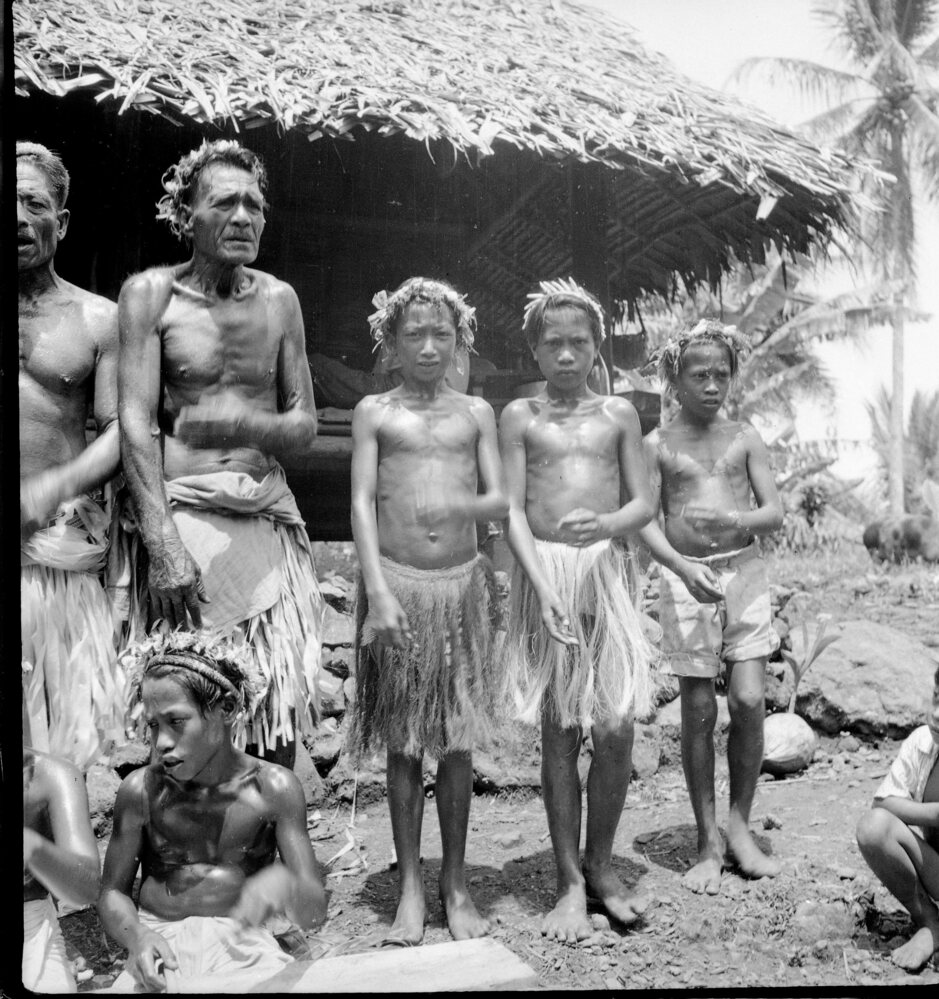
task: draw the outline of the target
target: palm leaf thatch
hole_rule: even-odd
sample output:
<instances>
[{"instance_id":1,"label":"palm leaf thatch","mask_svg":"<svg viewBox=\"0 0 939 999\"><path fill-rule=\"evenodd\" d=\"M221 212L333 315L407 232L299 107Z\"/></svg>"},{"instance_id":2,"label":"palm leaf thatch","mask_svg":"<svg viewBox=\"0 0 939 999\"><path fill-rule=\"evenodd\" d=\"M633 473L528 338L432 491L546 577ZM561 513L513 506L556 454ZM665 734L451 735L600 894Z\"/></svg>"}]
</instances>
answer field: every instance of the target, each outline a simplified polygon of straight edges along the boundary
<instances>
[{"instance_id":1,"label":"palm leaf thatch","mask_svg":"<svg viewBox=\"0 0 939 999\"><path fill-rule=\"evenodd\" d=\"M760 262L767 241L799 252L851 220L850 161L783 130L758 111L682 77L661 57L645 50L627 26L589 7L566 0L310 0L216 0L199 5L163 0L18 0L13 5L16 92L22 97L40 91L59 96L82 90L127 109L153 112L174 121L238 131L271 124L315 138L353 139L365 129L383 136L399 133L424 144L433 155L442 141L470 163L511 149L552 162L596 163L604 167L611 291L615 297L633 299L641 290L671 291L676 274L689 283L715 282L734 256ZM500 260L518 260L515 239L531 240L532 229L507 216L487 234L498 251L488 255L486 281L514 286ZM560 274L570 262L559 256L551 266Z\"/></svg>"}]
</instances>

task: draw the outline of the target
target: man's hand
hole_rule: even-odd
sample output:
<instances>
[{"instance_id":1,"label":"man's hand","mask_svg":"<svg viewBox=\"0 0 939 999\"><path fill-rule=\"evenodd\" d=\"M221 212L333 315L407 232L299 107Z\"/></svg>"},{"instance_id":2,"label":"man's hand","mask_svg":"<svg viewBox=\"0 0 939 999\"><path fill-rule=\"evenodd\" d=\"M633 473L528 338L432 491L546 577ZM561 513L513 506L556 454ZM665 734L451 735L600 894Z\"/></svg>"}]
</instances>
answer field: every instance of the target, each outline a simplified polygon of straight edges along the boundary
<instances>
[{"instance_id":1,"label":"man's hand","mask_svg":"<svg viewBox=\"0 0 939 999\"><path fill-rule=\"evenodd\" d=\"M245 881L238 901L229 913L230 917L238 921L247 927L258 927L273 915L285 914L293 899L294 885L294 878L283 864L274 864L260 870Z\"/></svg>"},{"instance_id":2,"label":"man's hand","mask_svg":"<svg viewBox=\"0 0 939 999\"><path fill-rule=\"evenodd\" d=\"M128 955L125 968L147 991L158 992L165 992L167 988L166 980L159 962L172 971L178 970L178 962L170 944L162 935L153 930L143 929L128 948Z\"/></svg>"},{"instance_id":3,"label":"man's hand","mask_svg":"<svg viewBox=\"0 0 939 999\"><path fill-rule=\"evenodd\" d=\"M389 591L369 599L369 611L365 626L371 629L380 645L405 650L412 640L412 635L405 612L395 597Z\"/></svg>"},{"instance_id":4,"label":"man's hand","mask_svg":"<svg viewBox=\"0 0 939 999\"><path fill-rule=\"evenodd\" d=\"M61 500L54 477L44 472L20 481L20 499L21 541L25 541L37 531L45 527L54 516Z\"/></svg>"},{"instance_id":5,"label":"man's hand","mask_svg":"<svg viewBox=\"0 0 939 999\"><path fill-rule=\"evenodd\" d=\"M553 592L545 595L541 598L541 614L543 623L551 638L563 645L578 646L579 642L573 631L566 611L557 595Z\"/></svg>"},{"instance_id":6,"label":"man's hand","mask_svg":"<svg viewBox=\"0 0 939 999\"><path fill-rule=\"evenodd\" d=\"M693 503L688 503L682 508L681 517L689 523L696 531L707 536L735 529L740 531L740 511L736 509L732 510L718 510L708 505L700 505Z\"/></svg>"},{"instance_id":7,"label":"man's hand","mask_svg":"<svg viewBox=\"0 0 939 999\"><path fill-rule=\"evenodd\" d=\"M562 532L564 542L577 546L586 546L610 537L606 516L583 508L577 508L564 515L558 522L558 530Z\"/></svg>"},{"instance_id":8,"label":"man's hand","mask_svg":"<svg viewBox=\"0 0 939 999\"><path fill-rule=\"evenodd\" d=\"M701 563L684 560L678 573L688 590L695 599L703 603L717 603L724 599L718 578L709 567Z\"/></svg>"},{"instance_id":9,"label":"man's hand","mask_svg":"<svg viewBox=\"0 0 939 999\"><path fill-rule=\"evenodd\" d=\"M203 396L197 404L182 406L174 424L174 436L187 446L198 449L234 447L250 444L246 437L246 427L254 410L242 399L228 390L215 394Z\"/></svg>"},{"instance_id":10,"label":"man's hand","mask_svg":"<svg viewBox=\"0 0 939 999\"><path fill-rule=\"evenodd\" d=\"M158 553L151 553L148 580L151 601L157 616L164 618L171 628L188 628L187 613L195 629L203 626L200 604L210 602L204 588L199 567L181 541L177 538L169 543Z\"/></svg>"}]
</instances>

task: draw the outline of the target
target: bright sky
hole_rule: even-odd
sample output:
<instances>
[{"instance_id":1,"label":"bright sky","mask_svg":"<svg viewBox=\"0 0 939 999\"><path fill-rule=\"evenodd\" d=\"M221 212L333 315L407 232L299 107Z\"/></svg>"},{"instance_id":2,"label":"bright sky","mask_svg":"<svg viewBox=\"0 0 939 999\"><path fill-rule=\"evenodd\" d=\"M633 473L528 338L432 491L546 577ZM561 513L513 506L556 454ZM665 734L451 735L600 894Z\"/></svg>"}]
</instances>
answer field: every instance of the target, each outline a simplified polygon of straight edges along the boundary
<instances>
[{"instance_id":1,"label":"bright sky","mask_svg":"<svg viewBox=\"0 0 939 999\"><path fill-rule=\"evenodd\" d=\"M585 0L633 26L646 46L661 52L685 75L722 90L737 65L748 57L769 56L804 59L835 66L840 55L832 49L825 28L812 13L813 0ZM869 332L861 343L822 344L819 351L837 385L838 398L834 414L807 411L798 428L803 439L833 434L844 439L867 439L869 423L862 402L873 399L881 383L890 388L891 354L889 330L880 329ZM921 212L918 237L919 308L932 314L932 320L906 327L906 405L917 387L927 392L939 388L939 280L939 206ZM759 84L734 87L737 96L764 109L779 122L793 127L812 113L794 95ZM862 454L838 464L846 475L863 474L871 459Z\"/></svg>"}]
</instances>

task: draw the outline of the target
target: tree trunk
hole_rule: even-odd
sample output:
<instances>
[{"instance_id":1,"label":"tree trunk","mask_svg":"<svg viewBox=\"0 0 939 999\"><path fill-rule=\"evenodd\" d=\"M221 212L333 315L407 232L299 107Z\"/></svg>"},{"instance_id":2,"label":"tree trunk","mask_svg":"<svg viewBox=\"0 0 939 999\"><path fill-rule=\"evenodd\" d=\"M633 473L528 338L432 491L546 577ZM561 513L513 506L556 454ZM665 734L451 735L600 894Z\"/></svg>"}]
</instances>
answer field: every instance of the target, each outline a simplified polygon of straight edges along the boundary
<instances>
[{"instance_id":1,"label":"tree trunk","mask_svg":"<svg viewBox=\"0 0 939 999\"><path fill-rule=\"evenodd\" d=\"M895 294L892 318L892 384L889 435L889 487L888 492L890 515L899 516L905 512L904 487L904 329L904 293L900 291Z\"/></svg>"}]
</instances>

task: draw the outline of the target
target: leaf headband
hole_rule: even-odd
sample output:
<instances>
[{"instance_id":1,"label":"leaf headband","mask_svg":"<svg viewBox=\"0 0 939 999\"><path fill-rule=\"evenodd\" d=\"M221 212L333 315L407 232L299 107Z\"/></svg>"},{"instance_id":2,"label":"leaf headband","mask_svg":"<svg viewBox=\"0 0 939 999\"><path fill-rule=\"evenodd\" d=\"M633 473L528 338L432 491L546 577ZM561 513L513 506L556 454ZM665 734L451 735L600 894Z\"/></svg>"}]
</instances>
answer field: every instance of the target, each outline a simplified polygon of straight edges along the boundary
<instances>
[{"instance_id":1,"label":"leaf headband","mask_svg":"<svg viewBox=\"0 0 939 999\"><path fill-rule=\"evenodd\" d=\"M452 314L457 328L457 348L474 353L473 346L476 328L475 308L467 304L464 296L443 282L422 278L410 278L391 294L384 290L377 292L371 301L377 310L367 318L375 344L374 351L384 346L387 341L393 340L395 325L407 306L414 302L423 302L448 308Z\"/></svg>"},{"instance_id":2,"label":"leaf headband","mask_svg":"<svg viewBox=\"0 0 939 999\"><path fill-rule=\"evenodd\" d=\"M733 373L736 374L740 358L749 353L751 346L747 338L733 325L724 325L716 320L701 319L693 328L683 330L669 337L652 359L664 379L672 383L677 380L681 356L690 344L706 342L721 342L730 350L733 364Z\"/></svg>"},{"instance_id":3,"label":"leaf headband","mask_svg":"<svg viewBox=\"0 0 939 999\"><path fill-rule=\"evenodd\" d=\"M598 323L601 343L605 336L605 319L603 310L596 298L575 282L572 278L538 282L540 291L527 295L528 303L525 308L523 318L523 328L527 330L531 316L538 307L547 307L549 299L559 296L571 297L579 300L595 317Z\"/></svg>"}]
</instances>

